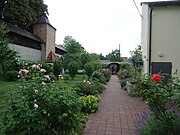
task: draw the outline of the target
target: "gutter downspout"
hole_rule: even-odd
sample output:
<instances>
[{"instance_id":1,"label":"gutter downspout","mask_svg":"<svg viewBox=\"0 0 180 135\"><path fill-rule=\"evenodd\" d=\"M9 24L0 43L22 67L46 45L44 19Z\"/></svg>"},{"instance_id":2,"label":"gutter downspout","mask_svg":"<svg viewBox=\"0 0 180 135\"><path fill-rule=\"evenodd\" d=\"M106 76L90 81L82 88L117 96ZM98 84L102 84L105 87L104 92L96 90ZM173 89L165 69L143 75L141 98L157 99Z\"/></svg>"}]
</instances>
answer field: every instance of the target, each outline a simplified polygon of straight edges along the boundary
<instances>
[{"instance_id":1,"label":"gutter downspout","mask_svg":"<svg viewBox=\"0 0 180 135\"><path fill-rule=\"evenodd\" d=\"M151 73L151 54L152 40L152 17L153 7L151 7L150 14L150 22L149 35L149 73Z\"/></svg>"}]
</instances>

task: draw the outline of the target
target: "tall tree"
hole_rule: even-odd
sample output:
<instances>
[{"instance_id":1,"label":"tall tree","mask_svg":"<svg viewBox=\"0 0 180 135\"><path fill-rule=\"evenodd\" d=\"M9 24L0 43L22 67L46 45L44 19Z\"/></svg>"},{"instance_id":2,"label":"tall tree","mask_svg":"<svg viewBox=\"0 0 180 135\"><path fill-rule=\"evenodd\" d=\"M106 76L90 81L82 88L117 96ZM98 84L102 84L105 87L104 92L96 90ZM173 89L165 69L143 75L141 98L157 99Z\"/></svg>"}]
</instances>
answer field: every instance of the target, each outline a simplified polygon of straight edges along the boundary
<instances>
[{"instance_id":1,"label":"tall tree","mask_svg":"<svg viewBox=\"0 0 180 135\"><path fill-rule=\"evenodd\" d=\"M66 36L64 39L64 46L68 52L68 53L73 54L77 54L75 53L81 54L81 53L85 52L84 48L83 48L79 42L78 42L73 38L71 37L73 36Z\"/></svg>"},{"instance_id":2,"label":"tall tree","mask_svg":"<svg viewBox=\"0 0 180 135\"><path fill-rule=\"evenodd\" d=\"M119 50L115 49L116 50L112 50L112 52L107 55L106 54L106 59L110 60L111 61L117 61L121 62L122 60L121 56L120 58L120 54Z\"/></svg>"},{"instance_id":3,"label":"tall tree","mask_svg":"<svg viewBox=\"0 0 180 135\"><path fill-rule=\"evenodd\" d=\"M44 4L43 0L1 0L0 3L0 10L1 20L8 22L12 24L17 25L22 28L28 30L30 30L31 25L35 22L37 21L38 17L39 17L44 14L48 14L47 9L47 5Z\"/></svg>"},{"instance_id":4,"label":"tall tree","mask_svg":"<svg viewBox=\"0 0 180 135\"><path fill-rule=\"evenodd\" d=\"M5 74L5 70L9 67L7 66L11 66L9 65L12 64L14 60L15 60L17 56L17 52L13 50L10 49L8 45L8 41L6 37L7 30L4 28L6 27L1 24L0 25L0 65L4 74Z\"/></svg>"}]
</instances>

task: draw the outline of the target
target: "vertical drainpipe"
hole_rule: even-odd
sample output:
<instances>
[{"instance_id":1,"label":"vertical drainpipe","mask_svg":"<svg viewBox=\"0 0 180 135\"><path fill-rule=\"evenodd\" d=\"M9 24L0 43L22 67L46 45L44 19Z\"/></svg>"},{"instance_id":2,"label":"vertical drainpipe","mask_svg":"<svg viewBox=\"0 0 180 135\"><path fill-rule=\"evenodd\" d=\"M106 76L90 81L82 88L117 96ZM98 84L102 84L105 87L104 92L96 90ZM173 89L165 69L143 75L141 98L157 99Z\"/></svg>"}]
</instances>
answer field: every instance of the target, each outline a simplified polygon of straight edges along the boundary
<instances>
[{"instance_id":1,"label":"vertical drainpipe","mask_svg":"<svg viewBox=\"0 0 180 135\"><path fill-rule=\"evenodd\" d=\"M152 42L152 17L153 7L151 7L150 14L150 22L149 35L149 73L151 73L151 50L152 44L151 46Z\"/></svg>"}]
</instances>

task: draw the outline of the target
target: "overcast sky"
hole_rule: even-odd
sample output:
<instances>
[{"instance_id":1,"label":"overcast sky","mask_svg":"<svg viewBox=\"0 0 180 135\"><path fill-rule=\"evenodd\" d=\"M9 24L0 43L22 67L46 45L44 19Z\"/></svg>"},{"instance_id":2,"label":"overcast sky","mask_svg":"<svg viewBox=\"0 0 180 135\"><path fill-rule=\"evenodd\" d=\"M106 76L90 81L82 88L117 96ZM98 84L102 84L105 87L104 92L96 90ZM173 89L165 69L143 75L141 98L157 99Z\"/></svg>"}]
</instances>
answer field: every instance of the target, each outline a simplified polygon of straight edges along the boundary
<instances>
[{"instance_id":1,"label":"overcast sky","mask_svg":"<svg viewBox=\"0 0 180 135\"><path fill-rule=\"evenodd\" d=\"M132 0L44 0L44 3L48 5L49 16L49 20L52 25L57 29L56 34L56 44L63 44L63 40L66 35L70 35L75 39L82 44L82 45L88 52L92 53L92 52L100 54L106 55L112 51L119 48L119 43L121 46L121 56L125 57L126 56L130 56L129 51L131 51L139 45L141 41L141 18ZM135 0L136 3L141 13L141 7L139 3L147 1L157 1L155 0Z\"/></svg>"}]
</instances>

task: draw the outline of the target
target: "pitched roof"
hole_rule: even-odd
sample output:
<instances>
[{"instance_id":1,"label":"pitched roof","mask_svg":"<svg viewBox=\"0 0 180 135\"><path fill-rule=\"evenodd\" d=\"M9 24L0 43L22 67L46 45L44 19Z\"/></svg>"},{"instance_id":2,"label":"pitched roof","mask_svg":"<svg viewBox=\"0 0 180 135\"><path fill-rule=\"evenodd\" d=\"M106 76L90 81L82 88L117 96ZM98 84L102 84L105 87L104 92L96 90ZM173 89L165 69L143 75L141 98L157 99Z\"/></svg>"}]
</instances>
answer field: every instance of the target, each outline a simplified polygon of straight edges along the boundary
<instances>
[{"instance_id":1,"label":"pitched roof","mask_svg":"<svg viewBox=\"0 0 180 135\"><path fill-rule=\"evenodd\" d=\"M51 63L55 62L58 58L51 50L50 53L49 53L46 61L49 63Z\"/></svg>"},{"instance_id":2,"label":"pitched roof","mask_svg":"<svg viewBox=\"0 0 180 135\"><path fill-rule=\"evenodd\" d=\"M17 34L31 39L41 43L42 43L44 42L40 39L42 38L37 37L39 36L34 35L31 33L18 27L19 26L15 26L9 23L5 22L2 23L5 24L6 27L9 31Z\"/></svg>"},{"instance_id":3,"label":"pitched roof","mask_svg":"<svg viewBox=\"0 0 180 135\"><path fill-rule=\"evenodd\" d=\"M67 53L67 51L62 45L58 45L56 44L55 46L56 48L61 50Z\"/></svg>"},{"instance_id":4,"label":"pitched roof","mask_svg":"<svg viewBox=\"0 0 180 135\"><path fill-rule=\"evenodd\" d=\"M47 24L53 28L55 30L57 29L51 25L47 16L45 15L41 15L43 16L40 16L34 24L34 25L37 24Z\"/></svg>"},{"instance_id":5,"label":"pitched roof","mask_svg":"<svg viewBox=\"0 0 180 135\"><path fill-rule=\"evenodd\" d=\"M161 1L147 2L142 2L141 5L143 4L147 4L151 7L160 6L180 6L180 1L178 0L174 0L170 1Z\"/></svg>"}]
</instances>

